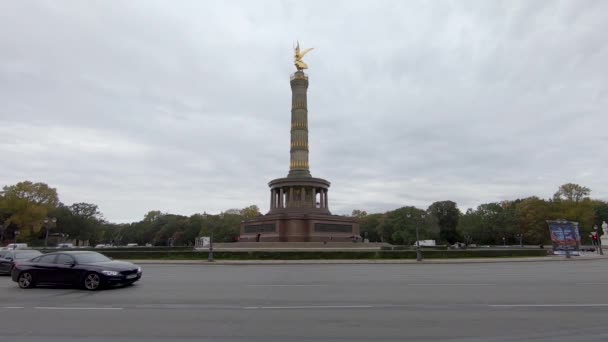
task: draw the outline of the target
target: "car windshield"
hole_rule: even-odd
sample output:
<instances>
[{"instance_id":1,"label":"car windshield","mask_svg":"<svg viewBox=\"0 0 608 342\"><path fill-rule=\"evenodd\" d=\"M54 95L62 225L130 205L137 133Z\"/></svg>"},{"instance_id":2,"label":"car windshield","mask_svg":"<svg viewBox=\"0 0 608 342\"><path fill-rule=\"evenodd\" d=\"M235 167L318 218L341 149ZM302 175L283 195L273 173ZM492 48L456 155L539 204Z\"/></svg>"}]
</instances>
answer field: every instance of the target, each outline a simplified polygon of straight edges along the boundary
<instances>
[{"instance_id":1,"label":"car windshield","mask_svg":"<svg viewBox=\"0 0 608 342\"><path fill-rule=\"evenodd\" d=\"M83 253L81 254L75 254L74 257L76 258L77 262L81 264L94 263L107 262L112 260L102 254L96 253Z\"/></svg>"},{"instance_id":2,"label":"car windshield","mask_svg":"<svg viewBox=\"0 0 608 342\"><path fill-rule=\"evenodd\" d=\"M33 258L42 254L41 252L37 251L29 251L25 252L15 252L15 259L23 260L24 259L29 259Z\"/></svg>"}]
</instances>

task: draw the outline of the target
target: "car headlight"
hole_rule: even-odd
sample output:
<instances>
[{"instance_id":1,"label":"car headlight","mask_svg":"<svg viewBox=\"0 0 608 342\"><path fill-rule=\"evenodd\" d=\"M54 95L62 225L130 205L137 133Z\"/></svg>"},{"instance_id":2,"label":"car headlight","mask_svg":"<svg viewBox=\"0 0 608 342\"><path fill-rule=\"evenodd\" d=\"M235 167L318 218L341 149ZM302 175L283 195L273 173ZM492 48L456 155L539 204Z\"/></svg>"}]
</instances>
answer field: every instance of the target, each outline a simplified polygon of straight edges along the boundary
<instances>
[{"instance_id":1,"label":"car headlight","mask_svg":"<svg viewBox=\"0 0 608 342\"><path fill-rule=\"evenodd\" d=\"M142 272L142 268L140 267L138 267L137 272L140 273Z\"/></svg>"},{"instance_id":2,"label":"car headlight","mask_svg":"<svg viewBox=\"0 0 608 342\"><path fill-rule=\"evenodd\" d=\"M115 271L111 271L106 270L102 271L102 273L103 274L107 276L118 276L119 274L119 272Z\"/></svg>"}]
</instances>

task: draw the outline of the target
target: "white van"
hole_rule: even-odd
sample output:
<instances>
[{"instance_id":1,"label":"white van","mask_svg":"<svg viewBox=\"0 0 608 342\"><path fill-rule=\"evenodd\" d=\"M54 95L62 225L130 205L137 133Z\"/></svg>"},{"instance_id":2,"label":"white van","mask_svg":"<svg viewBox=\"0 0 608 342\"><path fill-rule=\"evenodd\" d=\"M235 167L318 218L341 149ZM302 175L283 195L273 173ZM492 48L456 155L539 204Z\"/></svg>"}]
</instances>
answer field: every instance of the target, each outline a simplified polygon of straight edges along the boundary
<instances>
[{"instance_id":1,"label":"white van","mask_svg":"<svg viewBox=\"0 0 608 342\"><path fill-rule=\"evenodd\" d=\"M17 249L28 249L28 244L26 243L11 243L6 246L6 249L10 250Z\"/></svg>"}]
</instances>

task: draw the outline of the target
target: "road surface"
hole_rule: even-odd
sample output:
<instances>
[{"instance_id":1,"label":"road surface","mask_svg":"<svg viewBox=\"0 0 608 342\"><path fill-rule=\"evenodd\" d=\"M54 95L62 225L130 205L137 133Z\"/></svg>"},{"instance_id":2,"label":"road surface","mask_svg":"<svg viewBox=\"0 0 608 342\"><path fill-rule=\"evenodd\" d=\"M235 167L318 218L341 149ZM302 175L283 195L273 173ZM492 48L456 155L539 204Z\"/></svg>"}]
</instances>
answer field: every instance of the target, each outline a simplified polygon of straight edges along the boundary
<instances>
[{"instance_id":1,"label":"road surface","mask_svg":"<svg viewBox=\"0 0 608 342\"><path fill-rule=\"evenodd\" d=\"M596 341L608 339L608 259L587 261L506 263L488 264L370 265L143 265L144 276L141 282L132 287L93 292L67 288L41 288L22 290L7 277L0 277L0 341L41 341L305 341L428 341L432 340L471 341Z\"/></svg>"}]
</instances>

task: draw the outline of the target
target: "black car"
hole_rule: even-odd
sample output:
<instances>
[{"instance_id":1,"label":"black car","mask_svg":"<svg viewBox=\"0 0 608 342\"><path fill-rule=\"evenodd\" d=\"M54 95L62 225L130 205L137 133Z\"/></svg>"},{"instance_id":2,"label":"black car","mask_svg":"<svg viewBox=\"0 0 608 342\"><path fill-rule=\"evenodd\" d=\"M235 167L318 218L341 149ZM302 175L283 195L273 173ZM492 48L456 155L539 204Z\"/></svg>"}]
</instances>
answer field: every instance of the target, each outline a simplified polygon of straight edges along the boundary
<instances>
[{"instance_id":1,"label":"black car","mask_svg":"<svg viewBox=\"0 0 608 342\"><path fill-rule=\"evenodd\" d=\"M68 284L82 287L88 290L98 290L105 286L118 285L129 285L139 280L143 274L141 268L134 264L127 262L115 261L97 252L82 251L46 253L27 262L18 262L12 270L12 280L18 283L21 288L30 288L40 284Z\"/></svg>"},{"instance_id":2,"label":"black car","mask_svg":"<svg viewBox=\"0 0 608 342\"><path fill-rule=\"evenodd\" d=\"M36 257L42 254L42 253L36 250L28 250L16 249L14 250L10 250L0 251L0 274L11 274L14 264L17 262L28 260Z\"/></svg>"}]
</instances>

